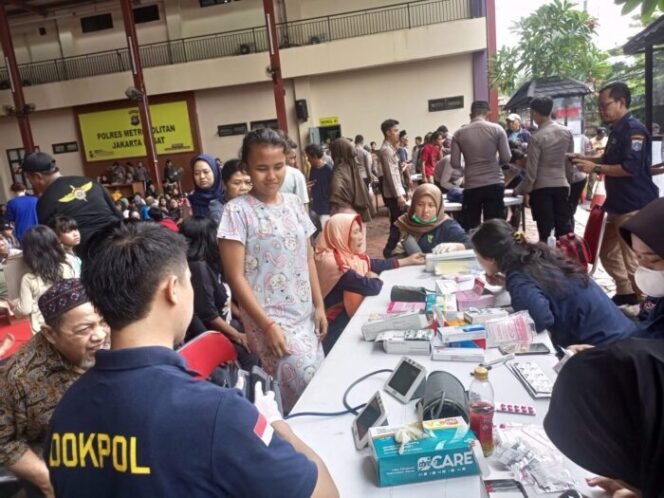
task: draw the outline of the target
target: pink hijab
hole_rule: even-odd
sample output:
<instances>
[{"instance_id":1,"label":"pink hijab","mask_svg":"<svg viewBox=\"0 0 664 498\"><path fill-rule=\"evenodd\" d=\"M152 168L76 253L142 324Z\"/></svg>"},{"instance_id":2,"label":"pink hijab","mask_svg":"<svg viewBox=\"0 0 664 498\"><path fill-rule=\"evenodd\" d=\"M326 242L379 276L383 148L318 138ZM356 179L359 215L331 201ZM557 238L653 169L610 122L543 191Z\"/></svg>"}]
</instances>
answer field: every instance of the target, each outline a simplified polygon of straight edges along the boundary
<instances>
[{"instance_id":1,"label":"pink hijab","mask_svg":"<svg viewBox=\"0 0 664 498\"><path fill-rule=\"evenodd\" d=\"M326 224L324 229L317 239L315 251L315 262L323 297L327 296L332 290L343 275L349 270L353 270L362 276L366 276L370 270L370 259L364 252L366 247L362 248L363 252L359 253L351 249L350 240L353 224L357 223L360 227L366 240L365 228L361 218L358 214L340 213L331 217Z\"/></svg>"}]
</instances>

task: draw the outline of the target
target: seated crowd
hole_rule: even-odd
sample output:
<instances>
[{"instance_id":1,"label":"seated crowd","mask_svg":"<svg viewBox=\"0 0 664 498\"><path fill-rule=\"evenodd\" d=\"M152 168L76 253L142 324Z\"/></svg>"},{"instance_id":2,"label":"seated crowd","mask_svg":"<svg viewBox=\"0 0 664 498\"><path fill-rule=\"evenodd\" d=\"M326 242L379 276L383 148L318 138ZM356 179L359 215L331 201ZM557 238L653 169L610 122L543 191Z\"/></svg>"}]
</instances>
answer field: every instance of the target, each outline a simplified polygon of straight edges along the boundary
<instances>
[{"instance_id":1,"label":"seated crowd","mask_svg":"<svg viewBox=\"0 0 664 498\"><path fill-rule=\"evenodd\" d=\"M18 299L7 302L13 314L28 317L33 338L0 366L0 464L15 473L32 496L157 496L338 497L335 483L321 458L291 431L272 396L256 389L254 405L235 390L196 380L174 348L211 329L230 339L242 369L260 366L280 383L284 414L290 412L335 345L364 298L381 293L381 271L425 263L425 254L473 250L490 284L504 286L515 311L528 311L539 333L549 333L554 346L579 351L558 377L545 427L553 442L571 459L606 478L595 482L607 489L621 489L628 496L658 496L664 482L655 470L660 463L664 318L664 240L656 225L664 216L664 201L642 186L652 181L646 154L633 149L575 156L568 131L551 119L552 101L534 98L532 108L538 132L525 131L518 115L509 115L508 130L488 121L488 103L473 102L470 123L451 134L443 125L408 149L408 135L393 118L382 122L383 145L364 148L364 137L335 139L328 146L308 145L300 158L292 140L271 128L251 131L244 138L239 157L223 162L203 153L191 160L193 192L180 194L181 171L170 162L165 170L168 189L163 195L114 199L97 181L60 175L54 160L42 152L26 156L24 170L39 196L33 224L0 239L0 256L5 260L13 248L21 248L27 271L21 281ZM613 299L573 260L544 243L552 232L561 237L573 230L575 171L607 175L609 217L602 260L619 287ZM530 241L508 221L504 203L506 181L518 185L537 222L538 241ZM375 214L379 195L389 213L390 230L381 260L367 255L367 224ZM602 116L629 137L640 124L629 115L629 94L624 85L603 88L599 99L611 99L623 114ZM114 164L111 184L150 180L144 173ZM458 194L461 212L447 215L445 202ZM633 301L643 304L637 317L626 316ZM641 197L625 202L624 189Z\"/></svg>"}]
</instances>

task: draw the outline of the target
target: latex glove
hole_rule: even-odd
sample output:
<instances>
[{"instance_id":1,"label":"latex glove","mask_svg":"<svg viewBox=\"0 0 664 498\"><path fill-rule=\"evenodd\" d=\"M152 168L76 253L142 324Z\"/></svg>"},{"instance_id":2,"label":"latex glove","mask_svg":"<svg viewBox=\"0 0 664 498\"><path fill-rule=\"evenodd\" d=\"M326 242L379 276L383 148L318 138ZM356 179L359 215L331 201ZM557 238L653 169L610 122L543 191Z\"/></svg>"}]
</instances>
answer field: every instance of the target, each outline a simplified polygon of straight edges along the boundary
<instances>
[{"instance_id":1,"label":"latex glove","mask_svg":"<svg viewBox=\"0 0 664 498\"><path fill-rule=\"evenodd\" d=\"M234 387L244 393L245 383L245 379L243 375L238 375L237 382L236 380L236 384Z\"/></svg>"},{"instance_id":2,"label":"latex glove","mask_svg":"<svg viewBox=\"0 0 664 498\"><path fill-rule=\"evenodd\" d=\"M594 346L586 344L574 344L576 345L571 345L566 348L567 349L572 352L576 354L581 352L585 350L593 348Z\"/></svg>"},{"instance_id":3,"label":"latex glove","mask_svg":"<svg viewBox=\"0 0 664 498\"><path fill-rule=\"evenodd\" d=\"M424 431L420 422L414 422L403 426L398 430L394 437L396 442L400 444L398 452L401 455L404 451L407 444L412 441L429 437L431 436L425 431Z\"/></svg>"},{"instance_id":4,"label":"latex glove","mask_svg":"<svg viewBox=\"0 0 664 498\"><path fill-rule=\"evenodd\" d=\"M261 382L257 382L254 387L254 403L257 409L265 418L269 424L283 420L283 417L279 410L275 398L275 394L273 391L269 391L264 395Z\"/></svg>"},{"instance_id":5,"label":"latex glove","mask_svg":"<svg viewBox=\"0 0 664 498\"><path fill-rule=\"evenodd\" d=\"M465 250L465 246L460 243L441 243L434 247L431 254L443 254L452 252L461 251Z\"/></svg>"}]
</instances>

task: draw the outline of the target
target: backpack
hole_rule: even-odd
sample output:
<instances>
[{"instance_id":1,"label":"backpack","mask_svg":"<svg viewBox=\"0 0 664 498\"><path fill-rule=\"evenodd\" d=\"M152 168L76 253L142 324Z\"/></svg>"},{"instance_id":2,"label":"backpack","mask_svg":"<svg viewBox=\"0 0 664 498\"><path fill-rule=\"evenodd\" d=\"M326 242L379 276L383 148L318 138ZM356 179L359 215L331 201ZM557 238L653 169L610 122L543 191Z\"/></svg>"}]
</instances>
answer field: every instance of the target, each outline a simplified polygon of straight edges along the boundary
<instances>
[{"instance_id":1,"label":"backpack","mask_svg":"<svg viewBox=\"0 0 664 498\"><path fill-rule=\"evenodd\" d=\"M564 253L568 258L577 263L577 264L584 272L588 272L588 267L592 262L591 252L588 244L583 237L578 236L573 232L559 238L556 243L556 247Z\"/></svg>"}]
</instances>

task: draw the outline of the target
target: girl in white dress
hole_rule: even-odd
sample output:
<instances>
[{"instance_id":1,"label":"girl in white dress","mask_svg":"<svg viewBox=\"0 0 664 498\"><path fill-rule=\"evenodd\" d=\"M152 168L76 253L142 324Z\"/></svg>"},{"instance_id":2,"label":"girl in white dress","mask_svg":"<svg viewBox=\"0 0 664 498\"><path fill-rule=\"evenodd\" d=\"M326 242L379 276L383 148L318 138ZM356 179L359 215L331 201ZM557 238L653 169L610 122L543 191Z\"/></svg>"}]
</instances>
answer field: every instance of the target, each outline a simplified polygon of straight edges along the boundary
<instances>
[{"instance_id":1,"label":"girl in white dress","mask_svg":"<svg viewBox=\"0 0 664 498\"><path fill-rule=\"evenodd\" d=\"M316 231L299 198L292 194L283 194L278 191L285 178L287 142L280 134L270 129L258 129L245 136L242 148L242 159L252 180L253 188L248 194L235 199L226 204L218 230L219 248L225 276L239 304L241 317L251 350L260 356L264 368L280 382L285 412L291 409L317 370L323 359L321 341L327 332L327 322L309 238Z\"/></svg>"}]
</instances>

